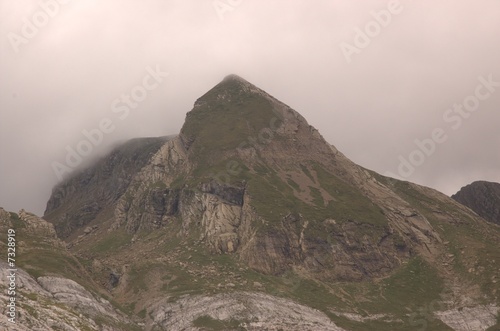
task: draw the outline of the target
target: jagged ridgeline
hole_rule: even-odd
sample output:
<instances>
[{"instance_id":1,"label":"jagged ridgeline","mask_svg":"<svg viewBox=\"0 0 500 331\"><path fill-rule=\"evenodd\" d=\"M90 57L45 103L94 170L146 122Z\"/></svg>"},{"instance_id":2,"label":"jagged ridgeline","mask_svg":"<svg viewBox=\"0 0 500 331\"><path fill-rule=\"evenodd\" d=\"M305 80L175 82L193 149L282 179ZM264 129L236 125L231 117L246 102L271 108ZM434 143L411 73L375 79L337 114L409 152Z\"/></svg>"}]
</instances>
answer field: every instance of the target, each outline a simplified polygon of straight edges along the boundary
<instances>
[{"instance_id":1,"label":"jagged ridgeline","mask_svg":"<svg viewBox=\"0 0 500 331\"><path fill-rule=\"evenodd\" d=\"M487 222L465 207L435 190L385 177L356 165L326 141L299 113L238 76L230 75L198 99L187 116L179 135L162 138L137 139L124 144L93 166L58 185L49 200L44 218L54 224L57 235L68 243L68 253L79 261L93 282L88 284L95 293L105 292L119 310L126 312L141 329L150 330L419 330L495 330L497 322L500 232L498 226ZM69 278L79 282L71 273Z\"/></svg>"}]
</instances>

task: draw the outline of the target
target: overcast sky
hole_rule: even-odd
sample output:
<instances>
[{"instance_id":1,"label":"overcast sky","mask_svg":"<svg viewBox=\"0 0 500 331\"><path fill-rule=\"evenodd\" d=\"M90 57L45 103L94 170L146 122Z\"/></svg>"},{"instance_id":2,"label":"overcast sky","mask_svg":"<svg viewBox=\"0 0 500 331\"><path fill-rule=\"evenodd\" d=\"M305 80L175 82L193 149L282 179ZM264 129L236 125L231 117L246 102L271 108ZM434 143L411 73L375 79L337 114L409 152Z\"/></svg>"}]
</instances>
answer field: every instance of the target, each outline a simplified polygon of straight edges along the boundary
<instances>
[{"instance_id":1,"label":"overcast sky","mask_svg":"<svg viewBox=\"0 0 500 331\"><path fill-rule=\"evenodd\" d=\"M58 177L53 169L55 162L65 166L68 148L89 152L82 160L87 161L102 154L118 141L139 136L159 136L178 133L195 100L230 73L238 74L300 112L330 142L355 162L383 174L392 174L451 194L474 180L500 181L499 126L500 115L500 80L500 2L496 0L388 1L352 0L99 0L0 0L1 49L0 64L0 206L13 211L23 208L41 215ZM83 131L97 129L101 125L108 131L90 152ZM120 96L132 93L136 96L127 104ZM409 170L402 158L417 165ZM419 153L415 139L424 142Z\"/></svg>"}]
</instances>

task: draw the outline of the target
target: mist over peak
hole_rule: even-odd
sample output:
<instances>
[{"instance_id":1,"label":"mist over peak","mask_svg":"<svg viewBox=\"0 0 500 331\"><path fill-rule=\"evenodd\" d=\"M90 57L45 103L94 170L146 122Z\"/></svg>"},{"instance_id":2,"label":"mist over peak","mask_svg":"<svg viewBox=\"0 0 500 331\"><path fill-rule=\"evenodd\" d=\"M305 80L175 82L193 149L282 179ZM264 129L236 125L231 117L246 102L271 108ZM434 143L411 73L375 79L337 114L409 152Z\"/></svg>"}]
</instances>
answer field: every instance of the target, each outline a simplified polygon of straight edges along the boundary
<instances>
[{"instance_id":1,"label":"mist over peak","mask_svg":"<svg viewBox=\"0 0 500 331\"><path fill-rule=\"evenodd\" d=\"M178 134L194 101L229 73L238 74L227 78L248 81L297 110L333 144L358 163L381 173L397 173L400 156L407 160L415 148L415 141L429 137L435 128L445 127L443 115L474 94L478 76L491 77L493 81L500 81L500 50L494 42L499 28L497 17L499 2L441 4L430 7L423 3L403 4L384 29L376 18L389 9L386 1L375 1L368 4L337 1L310 3L291 1L286 5L261 1L243 2L214 6L210 1L200 6L198 2L162 3L148 0L141 2L112 0L98 7L90 2L59 4L51 17L43 5L32 3L12 3L1 11L1 31L7 36L15 35L23 41L14 50L8 37L2 42L0 68L8 80L0 81L0 103L2 111L0 148L6 156L0 159L1 200L7 209L27 208L41 214L51 189L59 180L52 166L55 161L65 166L69 147L75 150L85 137L82 132L98 129L103 119L108 118L115 127L82 161L97 159L109 151L115 142L138 137ZM452 194L464 185L480 178L498 182L499 157L496 148L500 142L496 127L500 114L494 109L500 95L496 91L462 122L458 130L406 179ZM148 68L168 74L155 89L147 90L156 82L147 78ZM347 62L340 47L344 43L356 46L359 51ZM357 47L365 33L370 43L364 48ZM47 18L46 23L33 21L33 17ZM27 25L33 25L38 32L30 34ZM125 108L113 113L113 106ZM465 26L462 22L482 22Z\"/></svg>"}]
</instances>

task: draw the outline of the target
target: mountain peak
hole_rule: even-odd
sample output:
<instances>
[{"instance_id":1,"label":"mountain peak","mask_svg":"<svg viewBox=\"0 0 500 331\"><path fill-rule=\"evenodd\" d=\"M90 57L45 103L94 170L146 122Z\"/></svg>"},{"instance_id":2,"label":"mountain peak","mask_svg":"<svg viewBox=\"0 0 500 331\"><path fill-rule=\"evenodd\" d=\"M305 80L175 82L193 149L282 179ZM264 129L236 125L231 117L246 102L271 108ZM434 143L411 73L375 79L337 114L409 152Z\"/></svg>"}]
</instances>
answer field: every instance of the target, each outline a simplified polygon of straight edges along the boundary
<instances>
[{"instance_id":1,"label":"mountain peak","mask_svg":"<svg viewBox=\"0 0 500 331\"><path fill-rule=\"evenodd\" d=\"M195 103L194 108L208 105L213 106L216 104L227 103L240 100L246 96L253 94L258 94L266 97L270 97L267 93L257 87L238 75L232 74L227 76L220 82L198 99Z\"/></svg>"},{"instance_id":2,"label":"mountain peak","mask_svg":"<svg viewBox=\"0 0 500 331\"><path fill-rule=\"evenodd\" d=\"M306 119L294 110L268 93L237 75L232 74L227 76L219 83L207 92L196 101L192 110L187 113L186 120L181 130L181 138L188 148L201 144L205 152L211 151L234 150L243 145L245 141L258 139L280 144L279 150L295 151L307 158L312 150L321 154L332 154L332 148L315 129L307 123ZM272 139L278 136L285 139Z\"/></svg>"},{"instance_id":3,"label":"mountain peak","mask_svg":"<svg viewBox=\"0 0 500 331\"><path fill-rule=\"evenodd\" d=\"M239 76L232 74L226 77L202 96L197 99L192 110L187 113L185 122L181 130L181 134L187 146L200 147L197 153L201 154L210 150L219 151L231 149L233 150L249 137L258 136L259 132L269 126L273 118L281 122L283 118L283 109L288 107L281 104L277 106L277 100L259 88Z\"/></svg>"},{"instance_id":4,"label":"mountain peak","mask_svg":"<svg viewBox=\"0 0 500 331\"><path fill-rule=\"evenodd\" d=\"M481 181L476 181L462 188L457 193L452 196L452 198L476 212L479 215L488 221L493 223L500 224L500 183Z\"/></svg>"},{"instance_id":5,"label":"mountain peak","mask_svg":"<svg viewBox=\"0 0 500 331\"><path fill-rule=\"evenodd\" d=\"M258 87L242 77L235 74L231 74L226 76L225 76L221 82L217 85L227 86L225 87L232 86L238 86L248 92L258 92L262 94L267 95L267 93L259 88Z\"/></svg>"},{"instance_id":6,"label":"mountain peak","mask_svg":"<svg viewBox=\"0 0 500 331\"><path fill-rule=\"evenodd\" d=\"M225 77L224 77L223 81L235 81L239 82L248 83L248 81L239 76L235 74L230 74Z\"/></svg>"}]
</instances>

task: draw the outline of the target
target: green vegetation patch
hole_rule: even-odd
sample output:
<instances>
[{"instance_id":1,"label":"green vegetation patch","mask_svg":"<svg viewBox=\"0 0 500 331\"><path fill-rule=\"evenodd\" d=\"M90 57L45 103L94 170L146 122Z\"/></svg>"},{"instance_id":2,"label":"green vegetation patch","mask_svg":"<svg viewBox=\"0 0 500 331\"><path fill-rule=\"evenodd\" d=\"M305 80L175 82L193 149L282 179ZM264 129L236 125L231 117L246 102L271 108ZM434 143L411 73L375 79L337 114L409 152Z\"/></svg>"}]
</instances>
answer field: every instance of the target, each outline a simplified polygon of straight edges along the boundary
<instances>
[{"instance_id":1,"label":"green vegetation patch","mask_svg":"<svg viewBox=\"0 0 500 331\"><path fill-rule=\"evenodd\" d=\"M247 93L239 93L239 87L237 82L234 86L217 86L202 97L211 108L202 106L189 112L181 132L192 144L190 148L190 157L197 165L198 171L213 172L212 166L216 165L220 160L228 159L223 156L229 151L233 151L240 147L244 148L259 143L259 133L264 129L269 128L272 119L277 117L269 100L261 96ZM234 100L219 100L219 92L227 95L223 90L228 88L230 97Z\"/></svg>"},{"instance_id":2,"label":"green vegetation patch","mask_svg":"<svg viewBox=\"0 0 500 331\"><path fill-rule=\"evenodd\" d=\"M387 221L381 209L365 196L357 189L325 170L322 166L317 163L313 163L312 167L316 173L319 182L322 188L328 192L331 196L335 198L335 201L330 201L329 208L336 213L335 215L338 220L352 220L361 223L367 223L377 225L386 225Z\"/></svg>"},{"instance_id":3,"label":"green vegetation patch","mask_svg":"<svg viewBox=\"0 0 500 331\"><path fill-rule=\"evenodd\" d=\"M232 319L227 321L223 321L214 319L209 316L205 315L199 317L193 321L193 326L200 328L204 328L211 331L223 331L228 330L243 331L248 330L241 325L245 323L238 320Z\"/></svg>"},{"instance_id":4,"label":"green vegetation patch","mask_svg":"<svg viewBox=\"0 0 500 331\"><path fill-rule=\"evenodd\" d=\"M108 253L117 251L124 246L130 243L133 235L126 233L126 231L122 229L122 230L113 231L113 233L99 239L95 245L90 248L91 251L97 253Z\"/></svg>"},{"instance_id":5,"label":"green vegetation patch","mask_svg":"<svg viewBox=\"0 0 500 331\"><path fill-rule=\"evenodd\" d=\"M440 295L444 287L443 281L439 276L436 270L428 263L421 258L415 257L409 261L407 265L401 268L393 275L382 282L384 290L384 296L390 304L396 304L394 308L406 305L414 309L417 309L430 304L431 302L440 300Z\"/></svg>"},{"instance_id":6,"label":"green vegetation patch","mask_svg":"<svg viewBox=\"0 0 500 331\"><path fill-rule=\"evenodd\" d=\"M16 229L21 229L25 228L25 224L24 223L20 218L18 214L13 212L10 212L10 219L13 229L18 230Z\"/></svg>"},{"instance_id":7,"label":"green vegetation patch","mask_svg":"<svg viewBox=\"0 0 500 331\"><path fill-rule=\"evenodd\" d=\"M321 208L322 207L324 207L325 203L325 202L321 193L317 188L313 187L310 186L309 188L312 196L313 198L313 203L317 206Z\"/></svg>"},{"instance_id":8,"label":"green vegetation patch","mask_svg":"<svg viewBox=\"0 0 500 331\"><path fill-rule=\"evenodd\" d=\"M36 277L52 275L58 275L73 279L75 278L75 275L81 274L81 268L77 260L69 255L63 254L55 250L30 250L20 254L20 256L17 260L19 266L26 269L33 277Z\"/></svg>"},{"instance_id":9,"label":"green vegetation patch","mask_svg":"<svg viewBox=\"0 0 500 331\"><path fill-rule=\"evenodd\" d=\"M305 219L313 221L322 221L328 218L332 218L341 222L346 221L352 221L377 225L386 225L387 221L381 209L359 191L328 172L318 164L312 165L318 179L319 185L335 199L326 202L318 187L309 187L313 200L312 204L302 201L294 195L294 185L282 180L273 169L260 165L254 175L250 179L248 183L248 191L252 198L252 204L260 215L267 221L274 223L279 222L286 214L302 214Z\"/></svg>"}]
</instances>

